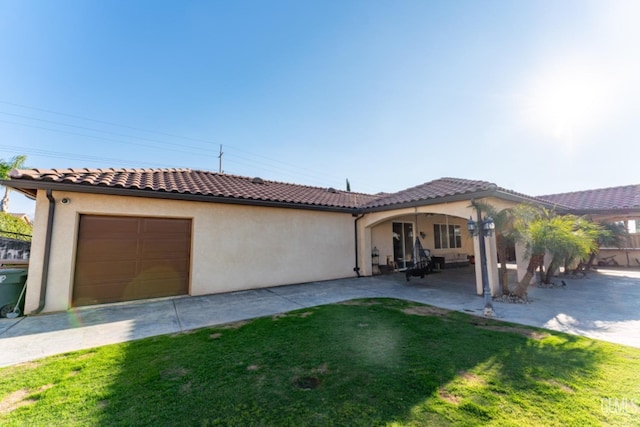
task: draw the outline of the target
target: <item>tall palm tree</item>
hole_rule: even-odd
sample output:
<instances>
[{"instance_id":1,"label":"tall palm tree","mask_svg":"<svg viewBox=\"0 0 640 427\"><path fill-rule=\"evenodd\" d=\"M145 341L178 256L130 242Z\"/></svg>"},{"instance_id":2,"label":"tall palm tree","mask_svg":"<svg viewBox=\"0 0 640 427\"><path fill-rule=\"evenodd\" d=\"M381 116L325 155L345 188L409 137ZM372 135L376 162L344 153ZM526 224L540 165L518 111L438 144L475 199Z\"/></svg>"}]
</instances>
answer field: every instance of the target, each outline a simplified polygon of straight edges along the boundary
<instances>
[{"instance_id":1,"label":"tall palm tree","mask_svg":"<svg viewBox=\"0 0 640 427\"><path fill-rule=\"evenodd\" d=\"M0 179L9 179L9 172L14 169L18 169L23 167L27 157L26 155L18 155L6 161L0 158ZM0 212L8 212L9 206L9 188L5 186L5 193L3 198L0 204Z\"/></svg>"}]
</instances>

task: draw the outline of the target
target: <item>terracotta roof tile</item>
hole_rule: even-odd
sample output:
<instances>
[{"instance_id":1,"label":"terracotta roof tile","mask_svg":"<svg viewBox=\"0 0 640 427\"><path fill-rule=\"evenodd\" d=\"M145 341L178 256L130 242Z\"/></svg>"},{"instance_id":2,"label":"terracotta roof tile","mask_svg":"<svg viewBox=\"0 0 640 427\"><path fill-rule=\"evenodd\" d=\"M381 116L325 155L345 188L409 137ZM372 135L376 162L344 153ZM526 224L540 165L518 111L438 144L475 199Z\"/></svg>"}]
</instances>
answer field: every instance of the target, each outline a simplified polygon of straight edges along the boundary
<instances>
[{"instance_id":1,"label":"terracotta roof tile","mask_svg":"<svg viewBox=\"0 0 640 427\"><path fill-rule=\"evenodd\" d=\"M117 188L136 190L163 192L264 201L338 208L356 208L376 198L371 195L307 186L264 180L260 183L254 183L252 178L187 169L32 169L10 171L11 180L32 181Z\"/></svg>"},{"instance_id":2,"label":"terracotta roof tile","mask_svg":"<svg viewBox=\"0 0 640 427\"><path fill-rule=\"evenodd\" d=\"M539 196L538 198L549 201L553 203L561 203L573 209L582 211L601 210L632 209L640 209L640 185L628 185L623 186L581 191Z\"/></svg>"},{"instance_id":3,"label":"terracotta roof tile","mask_svg":"<svg viewBox=\"0 0 640 427\"><path fill-rule=\"evenodd\" d=\"M39 183L40 187L47 184L74 185L129 190L183 194L187 198L194 195L203 197L227 198L231 199L337 209L366 209L392 208L400 205L460 195L468 195L471 199L474 193L489 191L494 191L516 196L520 199L535 201L541 200L508 190L486 181L451 178L442 178L394 193L380 193L373 195L257 179L239 176L187 169L85 169L32 169L11 171L9 175L12 181L20 181L19 188L38 188L35 184L31 187L26 183L30 181Z\"/></svg>"},{"instance_id":4,"label":"terracotta roof tile","mask_svg":"<svg viewBox=\"0 0 640 427\"><path fill-rule=\"evenodd\" d=\"M432 181L391 194L381 194L379 198L368 203L365 207L370 208L388 206L444 197L481 191L497 189L496 185L490 182L455 178L443 178Z\"/></svg>"}]
</instances>

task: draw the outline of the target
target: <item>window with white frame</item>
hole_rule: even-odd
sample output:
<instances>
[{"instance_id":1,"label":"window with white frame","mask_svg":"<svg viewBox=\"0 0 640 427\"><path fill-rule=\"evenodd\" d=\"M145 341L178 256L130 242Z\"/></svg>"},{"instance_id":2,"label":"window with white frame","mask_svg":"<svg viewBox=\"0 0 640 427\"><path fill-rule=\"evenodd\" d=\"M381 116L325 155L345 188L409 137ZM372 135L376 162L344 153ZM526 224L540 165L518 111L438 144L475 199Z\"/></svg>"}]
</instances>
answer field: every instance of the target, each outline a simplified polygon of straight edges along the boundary
<instances>
[{"instance_id":1,"label":"window with white frame","mask_svg":"<svg viewBox=\"0 0 640 427\"><path fill-rule=\"evenodd\" d=\"M461 229L461 225L434 224L434 244L436 249L458 248L462 248Z\"/></svg>"}]
</instances>

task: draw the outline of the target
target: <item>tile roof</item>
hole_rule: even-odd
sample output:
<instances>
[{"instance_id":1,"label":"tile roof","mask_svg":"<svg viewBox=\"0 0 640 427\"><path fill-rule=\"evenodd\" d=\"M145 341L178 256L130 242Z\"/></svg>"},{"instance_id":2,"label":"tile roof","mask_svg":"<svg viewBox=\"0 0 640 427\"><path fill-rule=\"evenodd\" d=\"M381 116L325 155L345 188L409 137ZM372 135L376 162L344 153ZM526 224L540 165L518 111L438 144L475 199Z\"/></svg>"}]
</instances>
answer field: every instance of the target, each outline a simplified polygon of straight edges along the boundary
<instances>
[{"instance_id":1,"label":"tile roof","mask_svg":"<svg viewBox=\"0 0 640 427\"><path fill-rule=\"evenodd\" d=\"M211 200L227 199L238 203L275 204L313 208L344 210L379 210L390 209L404 205L457 196L472 198L476 192L484 196L490 193L501 193L503 197L513 196L520 201L545 201L499 187L495 184L485 181L454 178L442 178L394 193L380 193L373 195L344 191L328 188L314 187L190 169L93 169L84 168L80 169L28 169L11 171L9 185L35 196L35 188L55 188L73 191L75 185L111 193L141 191L152 193L156 195L166 193L168 198L177 198Z\"/></svg>"},{"instance_id":2,"label":"tile roof","mask_svg":"<svg viewBox=\"0 0 640 427\"><path fill-rule=\"evenodd\" d=\"M10 180L31 181L42 183L67 184L108 188L160 192L221 198L226 198L320 207L353 209L374 200L377 196L325 188L298 185L218 173L187 169L31 169L10 171Z\"/></svg>"},{"instance_id":3,"label":"tile roof","mask_svg":"<svg viewBox=\"0 0 640 427\"><path fill-rule=\"evenodd\" d=\"M493 183L479 180L472 180L457 178L445 177L403 190L399 192L391 194L384 194L380 197L368 203L364 208L377 208L418 202L460 195L467 195L472 198L473 193L486 192L500 192L515 196L522 199L537 200L529 196L500 187Z\"/></svg>"},{"instance_id":4,"label":"tile roof","mask_svg":"<svg viewBox=\"0 0 640 427\"><path fill-rule=\"evenodd\" d=\"M628 185L623 186L581 191L539 196L538 198L554 203L559 203L567 206L575 210L585 211L608 210L631 209L640 209L640 185Z\"/></svg>"},{"instance_id":5,"label":"tile roof","mask_svg":"<svg viewBox=\"0 0 640 427\"><path fill-rule=\"evenodd\" d=\"M486 190L491 190L497 188L495 184L484 181L478 181L454 178L441 178L391 194L386 194L379 198L370 202L365 207L372 208L415 202L423 200L433 199L456 195L476 192Z\"/></svg>"}]
</instances>

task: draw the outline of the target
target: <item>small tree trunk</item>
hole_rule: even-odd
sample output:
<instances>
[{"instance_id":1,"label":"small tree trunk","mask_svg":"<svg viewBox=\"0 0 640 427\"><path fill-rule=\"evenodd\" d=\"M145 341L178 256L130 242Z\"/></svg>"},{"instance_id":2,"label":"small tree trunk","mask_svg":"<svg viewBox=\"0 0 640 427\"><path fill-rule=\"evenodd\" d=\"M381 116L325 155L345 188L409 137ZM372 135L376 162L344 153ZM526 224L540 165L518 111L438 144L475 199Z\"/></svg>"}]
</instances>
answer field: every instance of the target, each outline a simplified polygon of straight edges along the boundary
<instances>
[{"instance_id":1,"label":"small tree trunk","mask_svg":"<svg viewBox=\"0 0 640 427\"><path fill-rule=\"evenodd\" d=\"M5 187L5 193L0 204L0 211L5 213L8 212L9 206L9 191L8 187Z\"/></svg>"},{"instance_id":2,"label":"small tree trunk","mask_svg":"<svg viewBox=\"0 0 640 427\"><path fill-rule=\"evenodd\" d=\"M520 297L524 297L527 289L534 275L537 268L542 265L544 258L544 254L533 254L530 258L526 273L522 280L518 284L515 290L514 289L514 294Z\"/></svg>"},{"instance_id":3,"label":"small tree trunk","mask_svg":"<svg viewBox=\"0 0 640 427\"><path fill-rule=\"evenodd\" d=\"M550 284L554 273L558 267L559 263L560 262L553 258L547 270L543 276L542 281L546 284Z\"/></svg>"},{"instance_id":4,"label":"small tree trunk","mask_svg":"<svg viewBox=\"0 0 640 427\"><path fill-rule=\"evenodd\" d=\"M500 266L501 280L502 294L507 295L510 293L509 291L508 274L506 258L507 258L507 250L506 245L502 239L497 239L497 245L498 255L500 259Z\"/></svg>"}]
</instances>

